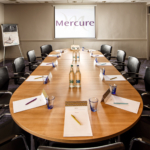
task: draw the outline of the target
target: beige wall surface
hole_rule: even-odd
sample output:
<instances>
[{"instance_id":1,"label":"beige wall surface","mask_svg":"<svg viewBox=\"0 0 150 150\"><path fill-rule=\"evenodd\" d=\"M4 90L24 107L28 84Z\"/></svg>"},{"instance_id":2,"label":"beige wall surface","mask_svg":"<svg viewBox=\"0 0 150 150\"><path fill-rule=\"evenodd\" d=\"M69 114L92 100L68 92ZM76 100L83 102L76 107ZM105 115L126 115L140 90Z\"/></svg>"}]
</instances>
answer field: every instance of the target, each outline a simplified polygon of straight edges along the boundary
<instances>
[{"instance_id":1,"label":"beige wall surface","mask_svg":"<svg viewBox=\"0 0 150 150\"><path fill-rule=\"evenodd\" d=\"M0 4L0 24L3 24L4 22L4 5L2 4ZM3 49L2 38L2 34L0 34L0 61L2 61L3 55ZM1 26L0 28L0 33L1 31Z\"/></svg>"},{"instance_id":2,"label":"beige wall surface","mask_svg":"<svg viewBox=\"0 0 150 150\"><path fill-rule=\"evenodd\" d=\"M26 57L26 51L33 49L36 51L36 56L40 55L40 46L46 44L51 44L53 47L53 49L65 48L70 47L71 44L78 44L82 47L83 46L87 48L100 49L100 45L105 44L109 44L113 46L113 50L112 55L116 55L118 48L126 51L128 56L135 56L141 58L146 58L147 51L146 42L147 44L146 27L146 3L122 4L97 4L96 9L96 39L54 39L54 7L50 4L29 4L9 5L5 5L4 13L5 23L14 23L18 24L22 51L24 56ZM6 48L6 58L15 58L20 56L20 54L17 46L13 47Z\"/></svg>"}]
</instances>

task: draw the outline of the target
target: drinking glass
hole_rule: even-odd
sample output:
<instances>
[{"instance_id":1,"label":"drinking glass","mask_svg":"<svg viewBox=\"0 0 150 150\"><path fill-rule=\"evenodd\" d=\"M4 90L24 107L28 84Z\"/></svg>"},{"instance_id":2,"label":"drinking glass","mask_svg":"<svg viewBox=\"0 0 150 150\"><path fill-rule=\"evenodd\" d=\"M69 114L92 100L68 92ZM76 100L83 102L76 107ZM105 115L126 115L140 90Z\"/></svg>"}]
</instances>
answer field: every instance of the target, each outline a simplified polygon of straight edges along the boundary
<instances>
[{"instance_id":1,"label":"drinking glass","mask_svg":"<svg viewBox=\"0 0 150 150\"><path fill-rule=\"evenodd\" d=\"M55 97L54 96L50 96L48 99L47 104L48 109L52 109L53 107L53 105Z\"/></svg>"},{"instance_id":2,"label":"drinking glass","mask_svg":"<svg viewBox=\"0 0 150 150\"><path fill-rule=\"evenodd\" d=\"M47 76L42 76L43 82L43 84L47 84L48 80Z\"/></svg>"},{"instance_id":3,"label":"drinking glass","mask_svg":"<svg viewBox=\"0 0 150 150\"><path fill-rule=\"evenodd\" d=\"M97 110L98 102L98 98L92 97L94 98L90 98L89 101L90 106L91 110L91 111L96 112Z\"/></svg>"},{"instance_id":4,"label":"drinking glass","mask_svg":"<svg viewBox=\"0 0 150 150\"><path fill-rule=\"evenodd\" d=\"M117 94L116 93L117 85L116 84L112 85L110 83L109 87L110 85L110 90L113 95Z\"/></svg>"}]
</instances>

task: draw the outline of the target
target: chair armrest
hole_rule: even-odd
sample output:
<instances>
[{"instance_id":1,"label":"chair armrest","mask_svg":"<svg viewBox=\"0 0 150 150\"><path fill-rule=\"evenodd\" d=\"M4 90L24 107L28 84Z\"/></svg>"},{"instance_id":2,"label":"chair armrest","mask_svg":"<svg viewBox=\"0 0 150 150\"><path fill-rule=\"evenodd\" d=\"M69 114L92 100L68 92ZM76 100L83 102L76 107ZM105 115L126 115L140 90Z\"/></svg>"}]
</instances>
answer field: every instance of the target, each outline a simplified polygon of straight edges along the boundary
<instances>
[{"instance_id":1,"label":"chair armrest","mask_svg":"<svg viewBox=\"0 0 150 150\"><path fill-rule=\"evenodd\" d=\"M126 74L130 74L141 75L139 73L131 72L126 72L122 73L122 75Z\"/></svg>"},{"instance_id":2,"label":"chair armrest","mask_svg":"<svg viewBox=\"0 0 150 150\"><path fill-rule=\"evenodd\" d=\"M110 56L110 58L118 58L115 56Z\"/></svg>"},{"instance_id":3,"label":"chair armrest","mask_svg":"<svg viewBox=\"0 0 150 150\"><path fill-rule=\"evenodd\" d=\"M124 62L116 61L112 63L117 63L126 64Z\"/></svg>"},{"instance_id":4,"label":"chair armrest","mask_svg":"<svg viewBox=\"0 0 150 150\"><path fill-rule=\"evenodd\" d=\"M14 75L18 75L22 73L22 74L26 74L30 75L30 73L28 72L17 72L19 73L14 73Z\"/></svg>"},{"instance_id":5,"label":"chair armrest","mask_svg":"<svg viewBox=\"0 0 150 150\"><path fill-rule=\"evenodd\" d=\"M29 66L31 64L34 64L38 62L36 61L32 61L34 62L29 62Z\"/></svg>"},{"instance_id":6,"label":"chair armrest","mask_svg":"<svg viewBox=\"0 0 150 150\"><path fill-rule=\"evenodd\" d=\"M130 146L129 150L133 150L132 149L134 142L138 142L148 145L150 145L150 140L146 138L142 137L143 138L135 138L131 139Z\"/></svg>"},{"instance_id":7,"label":"chair armrest","mask_svg":"<svg viewBox=\"0 0 150 150\"><path fill-rule=\"evenodd\" d=\"M0 108L2 109L9 106L9 104L0 104Z\"/></svg>"},{"instance_id":8,"label":"chair armrest","mask_svg":"<svg viewBox=\"0 0 150 150\"><path fill-rule=\"evenodd\" d=\"M10 94L8 95L12 96L12 92L11 92L7 90L0 90L0 94Z\"/></svg>"},{"instance_id":9,"label":"chair armrest","mask_svg":"<svg viewBox=\"0 0 150 150\"><path fill-rule=\"evenodd\" d=\"M144 92L140 95L142 96L146 95L150 95L150 92L146 92L148 91Z\"/></svg>"},{"instance_id":10,"label":"chair armrest","mask_svg":"<svg viewBox=\"0 0 150 150\"><path fill-rule=\"evenodd\" d=\"M17 76L19 77L15 76L17 77L12 77L8 79L21 79L26 80L26 78L25 77L21 77Z\"/></svg>"},{"instance_id":11,"label":"chair armrest","mask_svg":"<svg viewBox=\"0 0 150 150\"><path fill-rule=\"evenodd\" d=\"M114 66L128 66L125 64L117 64Z\"/></svg>"},{"instance_id":12,"label":"chair armrest","mask_svg":"<svg viewBox=\"0 0 150 150\"><path fill-rule=\"evenodd\" d=\"M145 80L143 78L139 77L129 77L126 79L134 79Z\"/></svg>"},{"instance_id":13,"label":"chair armrest","mask_svg":"<svg viewBox=\"0 0 150 150\"><path fill-rule=\"evenodd\" d=\"M143 105L143 107L150 109L150 105ZM150 116L150 115L149 114L149 116Z\"/></svg>"},{"instance_id":14,"label":"chair armrest","mask_svg":"<svg viewBox=\"0 0 150 150\"><path fill-rule=\"evenodd\" d=\"M4 113L0 115L0 119L4 116L11 116L11 114L9 113Z\"/></svg>"}]
</instances>

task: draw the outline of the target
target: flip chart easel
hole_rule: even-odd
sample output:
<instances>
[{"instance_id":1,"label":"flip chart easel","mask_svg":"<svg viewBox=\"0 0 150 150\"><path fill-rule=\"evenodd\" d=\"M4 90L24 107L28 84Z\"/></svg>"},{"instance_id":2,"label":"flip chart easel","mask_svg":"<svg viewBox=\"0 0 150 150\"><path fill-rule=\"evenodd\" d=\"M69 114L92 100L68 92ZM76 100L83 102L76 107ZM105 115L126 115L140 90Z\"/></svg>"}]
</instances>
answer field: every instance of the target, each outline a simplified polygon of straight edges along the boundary
<instances>
[{"instance_id":1,"label":"flip chart easel","mask_svg":"<svg viewBox=\"0 0 150 150\"><path fill-rule=\"evenodd\" d=\"M1 27L2 33L3 45L4 49L3 54L3 66L5 66L5 58L6 50L5 52L6 47L13 46L18 46L21 56L23 57L23 56L20 45L18 31L18 25L16 24L2 24Z\"/></svg>"}]
</instances>

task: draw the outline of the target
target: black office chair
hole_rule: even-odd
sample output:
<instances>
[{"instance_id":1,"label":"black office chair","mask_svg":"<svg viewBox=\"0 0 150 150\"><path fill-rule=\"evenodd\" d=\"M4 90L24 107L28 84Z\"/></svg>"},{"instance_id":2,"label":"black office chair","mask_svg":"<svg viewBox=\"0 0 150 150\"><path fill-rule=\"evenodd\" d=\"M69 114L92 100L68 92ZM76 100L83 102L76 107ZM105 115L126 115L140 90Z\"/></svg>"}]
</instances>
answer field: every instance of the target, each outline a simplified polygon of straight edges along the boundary
<instances>
[{"instance_id":1,"label":"black office chair","mask_svg":"<svg viewBox=\"0 0 150 150\"><path fill-rule=\"evenodd\" d=\"M44 146L39 146L37 150L125 150L123 143L119 142L117 143L109 144L107 145L94 147L80 148L64 148L58 147Z\"/></svg>"},{"instance_id":2,"label":"black office chair","mask_svg":"<svg viewBox=\"0 0 150 150\"><path fill-rule=\"evenodd\" d=\"M43 58L43 60L46 56L47 58L47 55L50 55L48 54L52 52L52 46L50 45L44 45L40 47L41 51L41 55Z\"/></svg>"},{"instance_id":3,"label":"black office chair","mask_svg":"<svg viewBox=\"0 0 150 150\"><path fill-rule=\"evenodd\" d=\"M29 64L29 69L30 71L34 71L41 62L40 62L35 59L39 58L43 58L41 57L36 57L35 52L34 50L31 50L27 52L27 56Z\"/></svg>"},{"instance_id":4,"label":"black office chair","mask_svg":"<svg viewBox=\"0 0 150 150\"><path fill-rule=\"evenodd\" d=\"M112 50L112 46L108 45L101 45L100 50L100 51L109 61L111 54Z\"/></svg>"},{"instance_id":5,"label":"black office chair","mask_svg":"<svg viewBox=\"0 0 150 150\"><path fill-rule=\"evenodd\" d=\"M25 65L24 58L23 57L19 57L15 59L12 65L14 73L14 77L18 77L14 80L15 84L19 84L19 85L23 83L23 81L31 74L27 72L25 72L25 67L29 66L27 65ZM20 77L22 78L19 78Z\"/></svg>"},{"instance_id":6,"label":"black office chair","mask_svg":"<svg viewBox=\"0 0 150 150\"><path fill-rule=\"evenodd\" d=\"M130 147L129 150L150 150L150 140L143 137L141 138L133 138L130 143Z\"/></svg>"},{"instance_id":7,"label":"black office chair","mask_svg":"<svg viewBox=\"0 0 150 150\"><path fill-rule=\"evenodd\" d=\"M13 79L21 79L21 77L14 77L16 78L12 77L10 78L9 76L7 67L1 67L0 70L0 107L7 107L9 104L10 98L12 94L16 89L12 89L11 91L8 91L9 84L9 80L11 79L15 80Z\"/></svg>"},{"instance_id":8,"label":"black office chair","mask_svg":"<svg viewBox=\"0 0 150 150\"><path fill-rule=\"evenodd\" d=\"M128 58L127 67L128 72L122 72L122 74L130 83L131 84L133 85L138 84L139 71L141 63L136 57L129 56ZM124 64L120 64L122 65L117 65L120 66L127 66Z\"/></svg>"},{"instance_id":9,"label":"black office chair","mask_svg":"<svg viewBox=\"0 0 150 150\"><path fill-rule=\"evenodd\" d=\"M124 133L120 136L120 140L124 143L126 149L133 150L149 150L150 148L150 129L149 131L150 125L150 115L149 116L147 116L147 113L149 112L149 115L150 113L150 111L148 111L147 110L146 112L146 116L145 114L144 116L145 110L143 114L142 112L142 115L140 119L135 126L134 125L131 129Z\"/></svg>"},{"instance_id":10,"label":"black office chair","mask_svg":"<svg viewBox=\"0 0 150 150\"><path fill-rule=\"evenodd\" d=\"M29 150L28 146L26 142L25 137L23 134L24 131L14 122L12 118L9 118L9 119L0 125L0 150ZM9 114L3 114L0 116L0 120L5 116Z\"/></svg>"},{"instance_id":11,"label":"black office chair","mask_svg":"<svg viewBox=\"0 0 150 150\"><path fill-rule=\"evenodd\" d=\"M145 91L142 91L137 89L137 90L140 94L142 98L143 102L144 106L143 104L144 108L145 110L145 108L150 110L150 67L146 67L145 75L144 78L139 77L136 79L143 80L144 80L145 86Z\"/></svg>"},{"instance_id":12,"label":"black office chair","mask_svg":"<svg viewBox=\"0 0 150 150\"><path fill-rule=\"evenodd\" d=\"M118 71L124 71L125 67L125 66L122 65L120 64L122 64L124 64L124 63L126 56L126 52L122 50L118 50L117 53L117 57L113 56L111 56L110 55L109 60L111 60L111 58L115 58L118 60L113 62L112 63L116 68ZM120 65L121 66L118 66Z\"/></svg>"}]
</instances>

